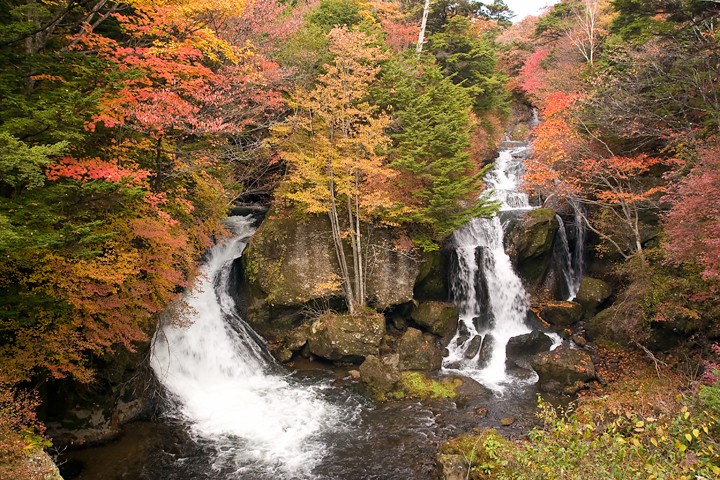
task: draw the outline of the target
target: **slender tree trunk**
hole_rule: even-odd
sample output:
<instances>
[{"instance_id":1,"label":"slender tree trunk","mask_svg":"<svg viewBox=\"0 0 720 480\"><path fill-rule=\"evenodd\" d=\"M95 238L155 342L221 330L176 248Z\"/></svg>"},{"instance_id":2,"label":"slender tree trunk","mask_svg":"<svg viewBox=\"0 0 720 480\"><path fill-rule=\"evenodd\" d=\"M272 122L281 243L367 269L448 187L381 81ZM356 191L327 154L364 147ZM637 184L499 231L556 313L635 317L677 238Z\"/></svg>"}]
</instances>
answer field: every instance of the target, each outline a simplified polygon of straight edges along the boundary
<instances>
[{"instance_id":1,"label":"slender tree trunk","mask_svg":"<svg viewBox=\"0 0 720 480\"><path fill-rule=\"evenodd\" d=\"M356 181L355 187L356 197L355 195L356 211L356 218L357 246L359 258L358 265L359 263L359 299L364 306L366 299L366 277L364 269L365 263L361 242L360 207L359 180L359 176L356 169L355 181Z\"/></svg>"},{"instance_id":2,"label":"slender tree trunk","mask_svg":"<svg viewBox=\"0 0 720 480\"><path fill-rule=\"evenodd\" d=\"M330 220L337 260L339 264L346 301L348 309L351 314L355 313L356 302L352 283L350 278L348 266L343 246L342 238L335 195L334 172L328 160L328 173L330 196L329 194L331 208L328 212Z\"/></svg>"},{"instance_id":3,"label":"slender tree trunk","mask_svg":"<svg viewBox=\"0 0 720 480\"><path fill-rule=\"evenodd\" d=\"M430 0L425 0L425 5L424 7L422 21L417 44L416 51L419 55L422 51L428 15L429 15L430 4Z\"/></svg>"}]
</instances>

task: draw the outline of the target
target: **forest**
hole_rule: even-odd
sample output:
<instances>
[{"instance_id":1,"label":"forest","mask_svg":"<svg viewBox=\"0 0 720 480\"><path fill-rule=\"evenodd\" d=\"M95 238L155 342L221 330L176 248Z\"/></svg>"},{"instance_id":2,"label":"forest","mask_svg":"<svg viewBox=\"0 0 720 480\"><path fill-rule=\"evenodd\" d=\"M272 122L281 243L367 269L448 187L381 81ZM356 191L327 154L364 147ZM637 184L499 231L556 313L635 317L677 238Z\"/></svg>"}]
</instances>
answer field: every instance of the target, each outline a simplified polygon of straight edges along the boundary
<instances>
[{"instance_id":1,"label":"forest","mask_svg":"<svg viewBox=\"0 0 720 480\"><path fill-rule=\"evenodd\" d=\"M201 0L1 0L0 5L0 459L0 478L41 478L28 458L54 445L45 425L51 394L71 385L90 390L101 382L97 372L121 354L146 351L161 319L196 280L203 253L230 235L223 221L233 209L269 208L269 218L327 217L338 271L326 271L314 287L332 297L333 308L355 318L383 317L366 279L368 226L391 234L394 249L419 257L443 251L451 234L474 218L493 216L501 206L489 196L485 179L502 141L531 139L532 151L524 163L523 189L535 204L579 215L588 231L589 273L612 286L611 303L593 324L596 363L603 376L565 411L540 402L538 424L521 439L506 439L493 430L465 434L442 445L442 453L464 457L468 478L646 478L707 479L720 477L720 79L720 2L704 0L564 0L518 22L502 0ZM542 310L554 300L537 298L530 307ZM526 125L534 109L541 122L530 131Z\"/></svg>"}]
</instances>

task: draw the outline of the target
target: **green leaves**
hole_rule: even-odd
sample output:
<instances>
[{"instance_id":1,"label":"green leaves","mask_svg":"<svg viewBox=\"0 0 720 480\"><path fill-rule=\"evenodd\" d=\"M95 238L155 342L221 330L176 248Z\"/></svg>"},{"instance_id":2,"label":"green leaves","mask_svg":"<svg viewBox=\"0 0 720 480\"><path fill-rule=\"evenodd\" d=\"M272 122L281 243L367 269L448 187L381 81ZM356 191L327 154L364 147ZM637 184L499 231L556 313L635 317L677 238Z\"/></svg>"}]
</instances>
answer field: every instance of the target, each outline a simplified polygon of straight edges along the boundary
<instances>
[{"instance_id":1,"label":"green leaves","mask_svg":"<svg viewBox=\"0 0 720 480\"><path fill-rule=\"evenodd\" d=\"M68 148L68 142L61 142L51 145L44 145L30 146L5 132L0 132L0 186L5 185L17 190L23 188L30 189L42 186L45 180L43 168L49 164L52 157L60 155Z\"/></svg>"}]
</instances>

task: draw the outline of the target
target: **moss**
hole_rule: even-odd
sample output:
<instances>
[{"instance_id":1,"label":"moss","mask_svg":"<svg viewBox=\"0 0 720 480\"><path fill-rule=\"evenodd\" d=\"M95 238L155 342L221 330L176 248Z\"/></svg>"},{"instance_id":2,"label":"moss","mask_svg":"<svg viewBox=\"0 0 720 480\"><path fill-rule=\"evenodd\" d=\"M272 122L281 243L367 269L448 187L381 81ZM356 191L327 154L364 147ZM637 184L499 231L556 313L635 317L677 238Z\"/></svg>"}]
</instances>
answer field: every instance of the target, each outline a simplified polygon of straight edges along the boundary
<instances>
[{"instance_id":1,"label":"moss","mask_svg":"<svg viewBox=\"0 0 720 480\"><path fill-rule=\"evenodd\" d=\"M401 377L396 387L397 389L389 393L388 396L395 399L414 398L420 399L437 398L455 398L457 394L456 389L463 383L458 379L446 379L438 380L429 378L424 374L420 372L402 372Z\"/></svg>"}]
</instances>

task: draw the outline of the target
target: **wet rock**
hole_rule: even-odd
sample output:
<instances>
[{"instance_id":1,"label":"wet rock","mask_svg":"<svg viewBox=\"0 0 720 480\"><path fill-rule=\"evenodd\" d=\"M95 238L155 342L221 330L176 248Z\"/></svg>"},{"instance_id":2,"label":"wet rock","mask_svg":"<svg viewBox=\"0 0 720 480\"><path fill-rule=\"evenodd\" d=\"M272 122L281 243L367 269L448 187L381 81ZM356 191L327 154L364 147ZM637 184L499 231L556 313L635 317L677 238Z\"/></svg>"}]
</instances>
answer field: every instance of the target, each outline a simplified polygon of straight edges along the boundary
<instances>
[{"instance_id":1,"label":"wet rock","mask_svg":"<svg viewBox=\"0 0 720 480\"><path fill-rule=\"evenodd\" d=\"M575 386L577 381L583 383L597 378L591 356L583 351L563 345L553 351L540 353L530 358L530 362L533 368L539 376L538 385L541 391L549 393L562 393L568 386Z\"/></svg>"},{"instance_id":2,"label":"wet rock","mask_svg":"<svg viewBox=\"0 0 720 480\"><path fill-rule=\"evenodd\" d=\"M584 347L587 345L587 341L585 337L579 334L576 334L572 335L571 339L574 343L580 347Z\"/></svg>"},{"instance_id":3,"label":"wet rock","mask_svg":"<svg viewBox=\"0 0 720 480\"><path fill-rule=\"evenodd\" d=\"M483 339L479 354L478 355L478 368L482 368L486 367L489 363L491 359L495 345L495 338L491 335L485 335Z\"/></svg>"},{"instance_id":4,"label":"wet rock","mask_svg":"<svg viewBox=\"0 0 720 480\"><path fill-rule=\"evenodd\" d=\"M535 330L528 334L521 335L510 338L506 346L506 358L508 362L525 369L531 368L528 360L532 355L549 350L553 343L550 337L538 330Z\"/></svg>"},{"instance_id":5,"label":"wet rock","mask_svg":"<svg viewBox=\"0 0 720 480\"><path fill-rule=\"evenodd\" d=\"M540 315L543 320L557 328L563 329L572 325L579 321L582 317L583 311L582 305L576 302L553 302L555 303L544 305L540 310Z\"/></svg>"},{"instance_id":6,"label":"wet rock","mask_svg":"<svg viewBox=\"0 0 720 480\"><path fill-rule=\"evenodd\" d=\"M115 438L119 435L121 426L129 422L150 416L154 405L151 393L152 376L143 366L150 347L149 342L138 345L135 353L119 348L115 353L96 360L96 382L90 385L79 384L67 379L47 382L46 402L47 408L45 422L47 435L52 439L55 446L61 448L68 446L87 445L104 442Z\"/></svg>"},{"instance_id":7,"label":"wet rock","mask_svg":"<svg viewBox=\"0 0 720 480\"><path fill-rule=\"evenodd\" d=\"M482 384L468 377L459 376L455 377L448 377L458 386L455 388L456 394L456 404L460 407L477 401L478 399L489 398L493 398L493 392Z\"/></svg>"},{"instance_id":8,"label":"wet rock","mask_svg":"<svg viewBox=\"0 0 720 480\"><path fill-rule=\"evenodd\" d=\"M549 209L542 208L532 210L524 214L513 226L506 236L506 243L511 259L516 267L520 277L529 285L536 285L542 281L550 265L555 235L559 227L555 212Z\"/></svg>"},{"instance_id":9,"label":"wet rock","mask_svg":"<svg viewBox=\"0 0 720 480\"><path fill-rule=\"evenodd\" d=\"M441 478L444 480L467 480L467 472L468 468L466 460L462 455L448 454L438 454L437 458L441 468Z\"/></svg>"},{"instance_id":10,"label":"wet rock","mask_svg":"<svg viewBox=\"0 0 720 480\"><path fill-rule=\"evenodd\" d=\"M399 355L399 370L423 370L427 371L438 370L442 364L442 348L437 344L436 337L414 328L409 328L397 342L397 351Z\"/></svg>"},{"instance_id":11,"label":"wet rock","mask_svg":"<svg viewBox=\"0 0 720 480\"><path fill-rule=\"evenodd\" d=\"M527 359L527 368L521 367L514 364L508 365L506 367L506 371L508 375L516 378L524 380L529 379L535 374Z\"/></svg>"},{"instance_id":12,"label":"wet rock","mask_svg":"<svg viewBox=\"0 0 720 480\"><path fill-rule=\"evenodd\" d=\"M475 335L470 341L467 346L464 356L468 360L473 358L477 355L480 350L482 343L483 337L480 335Z\"/></svg>"},{"instance_id":13,"label":"wet rock","mask_svg":"<svg viewBox=\"0 0 720 480\"><path fill-rule=\"evenodd\" d=\"M510 417L500 418L500 424L505 427L510 426L516 421L514 418Z\"/></svg>"},{"instance_id":14,"label":"wet rock","mask_svg":"<svg viewBox=\"0 0 720 480\"><path fill-rule=\"evenodd\" d=\"M385 333L385 320L381 314L362 314L352 315L346 314L324 313L312 324L311 335L308 341L309 351L313 354L326 359L336 361L350 361L358 363L368 356L378 354L380 344Z\"/></svg>"},{"instance_id":15,"label":"wet rock","mask_svg":"<svg viewBox=\"0 0 720 480\"><path fill-rule=\"evenodd\" d=\"M597 310L611 295L612 291L609 285L605 282L601 280L589 277L585 277L581 284L575 300L577 303L581 304L584 310L584 315L586 319L591 318L596 314Z\"/></svg>"},{"instance_id":16,"label":"wet rock","mask_svg":"<svg viewBox=\"0 0 720 480\"><path fill-rule=\"evenodd\" d=\"M470 334L468 329L464 322L461 321L459 324L458 331L458 337L456 341L456 345L459 346L466 342L470 338Z\"/></svg>"},{"instance_id":17,"label":"wet rock","mask_svg":"<svg viewBox=\"0 0 720 480\"><path fill-rule=\"evenodd\" d=\"M371 389L377 394L385 394L391 391L395 385L400 379L400 374L397 367L390 365L373 355L369 355L360 366L359 371L361 380L370 386Z\"/></svg>"},{"instance_id":18,"label":"wet rock","mask_svg":"<svg viewBox=\"0 0 720 480\"><path fill-rule=\"evenodd\" d=\"M482 316L474 317L472 321L474 325L478 331L491 330L495 325L495 320L491 313Z\"/></svg>"},{"instance_id":19,"label":"wet rock","mask_svg":"<svg viewBox=\"0 0 720 480\"><path fill-rule=\"evenodd\" d=\"M484 407L479 407L474 410L474 412L475 414L480 417L483 418L488 415L488 409Z\"/></svg>"},{"instance_id":20,"label":"wet rock","mask_svg":"<svg viewBox=\"0 0 720 480\"><path fill-rule=\"evenodd\" d=\"M359 380L361 378L361 374L359 370L349 370L348 373L351 378L355 380Z\"/></svg>"},{"instance_id":21,"label":"wet rock","mask_svg":"<svg viewBox=\"0 0 720 480\"><path fill-rule=\"evenodd\" d=\"M427 328L432 333L448 340L454 335L458 327L459 314L458 309L454 304L444 302L432 301L427 301L419 304L413 311L411 315L412 319L418 324Z\"/></svg>"}]
</instances>

